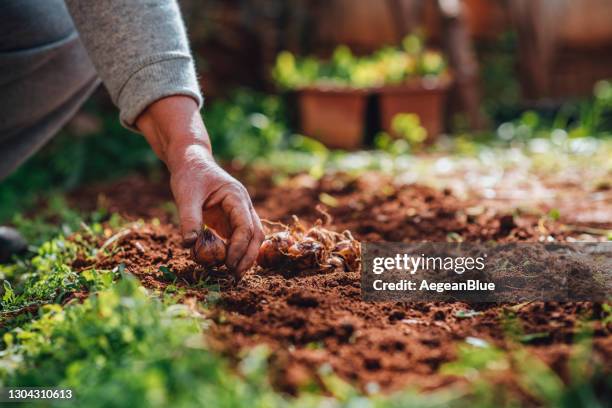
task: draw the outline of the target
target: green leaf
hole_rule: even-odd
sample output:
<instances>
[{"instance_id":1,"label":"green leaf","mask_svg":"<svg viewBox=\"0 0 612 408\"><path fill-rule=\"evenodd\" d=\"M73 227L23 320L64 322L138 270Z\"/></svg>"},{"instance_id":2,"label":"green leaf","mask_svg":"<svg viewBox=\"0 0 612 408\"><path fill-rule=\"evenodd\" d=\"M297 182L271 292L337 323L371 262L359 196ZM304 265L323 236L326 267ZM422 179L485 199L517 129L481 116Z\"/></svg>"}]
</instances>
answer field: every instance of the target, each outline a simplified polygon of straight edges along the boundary
<instances>
[{"instance_id":1,"label":"green leaf","mask_svg":"<svg viewBox=\"0 0 612 408\"><path fill-rule=\"evenodd\" d=\"M525 334L519 337L518 340L523 343L528 343L534 340L550 337L550 333L546 332L533 332L535 333L531 333Z\"/></svg>"},{"instance_id":2,"label":"green leaf","mask_svg":"<svg viewBox=\"0 0 612 408\"><path fill-rule=\"evenodd\" d=\"M460 310L455 313L455 315L456 317L461 318L471 318L477 316L482 315L482 312L471 310Z\"/></svg>"},{"instance_id":3,"label":"green leaf","mask_svg":"<svg viewBox=\"0 0 612 408\"><path fill-rule=\"evenodd\" d=\"M556 221L558 221L560 218L560 213L559 209L555 208L554 208L549 211L548 216L551 220Z\"/></svg>"},{"instance_id":4,"label":"green leaf","mask_svg":"<svg viewBox=\"0 0 612 408\"><path fill-rule=\"evenodd\" d=\"M176 275L166 266L161 266L160 265L159 270L163 275L164 280L169 281L173 281L176 279Z\"/></svg>"},{"instance_id":5,"label":"green leaf","mask_svg":"<svg viewBox=\"0 0 612 408\"><path fill-rule=\"evenodd\" d=\"M3 283L4 293L2 298L3 302L3 305L12 303L16 300L15 294L9 281L4 279Z\"/></svg>"},{"instance_id":6,"label":"green leaf","mask_svg":"<svg viewBox=\"0 0 612 408\"><path fill-rule=\"evenodd\" d=\"M339 203L337 199L329 194L325 193L321 193L319 196L319 201L324 204L330 207L338 207Z\"/></svg>"}]
</instances>

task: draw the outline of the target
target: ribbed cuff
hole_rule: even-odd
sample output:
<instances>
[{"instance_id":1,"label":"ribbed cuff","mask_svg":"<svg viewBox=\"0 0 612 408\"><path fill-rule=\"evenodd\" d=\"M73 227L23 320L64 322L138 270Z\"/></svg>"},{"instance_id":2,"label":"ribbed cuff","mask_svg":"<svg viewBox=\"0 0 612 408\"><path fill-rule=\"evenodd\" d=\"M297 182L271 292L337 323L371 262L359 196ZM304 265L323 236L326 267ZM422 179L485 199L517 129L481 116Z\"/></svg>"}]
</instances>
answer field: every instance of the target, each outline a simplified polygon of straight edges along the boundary
<instances>
[{"instance_id":1,"label":"ribbed cuff","mask_svg":"<svg viewBox=\"0 0 612 408\"><path fill-rule=\"evenodd\" d=\"M132 75L121 89L117 99L117 104L120 110L120 119L122 124L131 130L138 131L135 127L135 122L139 115L152 103L164 97L175 95L183 95L192 97L201 107L203 101L197 81L194 67L191 58L174 56L168 59L156 61L144 66Z\"/></svg>"}]
</instances>

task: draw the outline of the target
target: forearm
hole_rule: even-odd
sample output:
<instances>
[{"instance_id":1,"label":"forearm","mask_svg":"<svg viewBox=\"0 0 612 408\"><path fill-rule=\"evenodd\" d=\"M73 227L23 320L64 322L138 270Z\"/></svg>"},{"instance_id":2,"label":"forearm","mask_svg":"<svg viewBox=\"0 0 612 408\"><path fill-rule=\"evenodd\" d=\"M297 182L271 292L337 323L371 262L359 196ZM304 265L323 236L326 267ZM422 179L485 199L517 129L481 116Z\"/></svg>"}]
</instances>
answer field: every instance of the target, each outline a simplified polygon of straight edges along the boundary
<instances>
[{"instance_id":1,"label":"forearm","mask_svg":"<svg viewBox=\"0 0 612 408\"><path fill-rule=\"evenodd\" d=\"M176 0L103 0L97 1L67 0L67 4L82 40L100 76L108 90L115 104L119 107L121 120L124 125L135 128L136 119L150 104L162 98L173 95L183 95L192 98L199 107L202 101L184 27Z\"/></svg>"}]
</instances>

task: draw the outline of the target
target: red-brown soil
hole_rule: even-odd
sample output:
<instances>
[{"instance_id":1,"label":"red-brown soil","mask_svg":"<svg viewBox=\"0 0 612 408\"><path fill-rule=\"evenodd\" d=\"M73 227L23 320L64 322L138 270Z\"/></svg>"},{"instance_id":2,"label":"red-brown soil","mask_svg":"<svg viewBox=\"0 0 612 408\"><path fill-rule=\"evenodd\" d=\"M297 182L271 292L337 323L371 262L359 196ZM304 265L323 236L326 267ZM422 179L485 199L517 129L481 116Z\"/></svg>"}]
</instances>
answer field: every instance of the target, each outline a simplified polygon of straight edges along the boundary
<instances>
[{"instance_id":1,"label":"red-brown soil","mask_svg":"<svg viewBox=\"0 0 612 408\"><path fill-rule=\"evenodd\" d=\"M214 325L207 336L211 346L230 356L236 356L241 349L263 343L271 347L274 382L279 388L292 393L318 380L317 369L326 362L343 378L362 388L373 382L386 392L414 385L428 390L462 382L460 378L439 374L439 366L456 358L458 345L468 337L474 337L503 348L511 347L502 314L515 314L524 334L544 333L527 342L526 347L568 381L568 360L581 322L588 321L594 332L594 359L609 367L612 360L612 327L601 324L602 310L600 305L587 303L532 303L511 306L507 305L448 303L368 303L361 301L359 271L288 277L254 268L235 286L222 282L221 297L209 310ZM266 183L249 187L260 216L268 220L288 222L294 214L308 224L323 216L316 208L323 200L333 220L328 228L340 231L348 228L359 241L443 241L460 238L469 241L535 241L552 237L562 241L570 235L561 224L530 214L512 216L458 200L448 191L438 191L418 185L397 186L379 174L366 174L356 179L339 175L316 181L301 175L279 188ZM99 267L114 267L123 262L127 271L139 277L146 287L163 290L170 281L159 268L165 266L179 277L177 285L187 289L186 297L206 298L207 290L193 287L206 273L188 258L189 251L181 247L177 226L170 223L171 215L161 210L160 203L171 198L164 184L155 185L133 178L110 187L95 188L73 197L80 207L92 207L101 193L108 208L130 218L160 218L161 224L135 227L118 241L117 252L98 263Z\"/></svg>"}]
</instances>

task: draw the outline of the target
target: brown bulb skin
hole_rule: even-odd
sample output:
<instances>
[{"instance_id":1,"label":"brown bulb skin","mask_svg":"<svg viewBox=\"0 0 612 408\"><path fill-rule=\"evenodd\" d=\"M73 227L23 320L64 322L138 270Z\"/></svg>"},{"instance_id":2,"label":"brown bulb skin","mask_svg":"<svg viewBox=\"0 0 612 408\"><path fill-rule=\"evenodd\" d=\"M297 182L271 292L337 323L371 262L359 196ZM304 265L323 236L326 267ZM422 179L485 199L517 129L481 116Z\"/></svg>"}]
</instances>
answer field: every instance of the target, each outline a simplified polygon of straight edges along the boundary
<instances>
[{"instance_id":1,"label":"brown bulb skin","mask_svg":"<svg viewBox=\"0 0 612 408\"><path fill-rule=\"evenodd\" d=\"M359 245L356 241L343 240L337 243L333 249L332 252L333 255L341 257L345 263L346 269L352 271L357 270L360 262L360 257L361 253Z\"/></svg>"},{"instance_id":2,"label":"brown bulb skin","mask_svg":"<svg viewBox=\"0 0 612 408\"><path fill-rule=\"evenodd\" d=\"M257 264L263 268L268 269L280 268L287 260L287 250L296 242L289 232L285 231L281 231L270 235L263 242L259 250L257 260Z\"/></svg>"},{"instance_id":3,"label":"brown bulb skin","mask_svg":"<svg viewBox=\"0 0 612 408\"><path fill-rule=\"evenodd\" d=\"M304 240L297 242L288 249L287 253L291 259L291 265L299 270L306 269L316 268L322 265L327 255L325 248L321 243L311 238L305 238Z\"/></svg>"},{"instance_id":4,"label":"brown bulb skin","mask_svg":"<svg viewBox=\"0 0 612 408\"><path fill-rule=\"evenodd\" d=\"M201 230L191 251L193 259L199 264L205 267L209 268L221 266L224 262L226 257L226 243L211 229L206 227Z\"/></svg>"},{"instance_id":5,"label":"brown bulb skin","mask_svg":"<svg viewBox=\"0 0 612 408\"><path fill-rule=\"evenodd\" d=\"M306 235L309 238L311 238L319 242L325 246L325 247L329 247L333 246L333 239L330 233L315 227L309 230Z\"/></svg>"}]
</instances>

